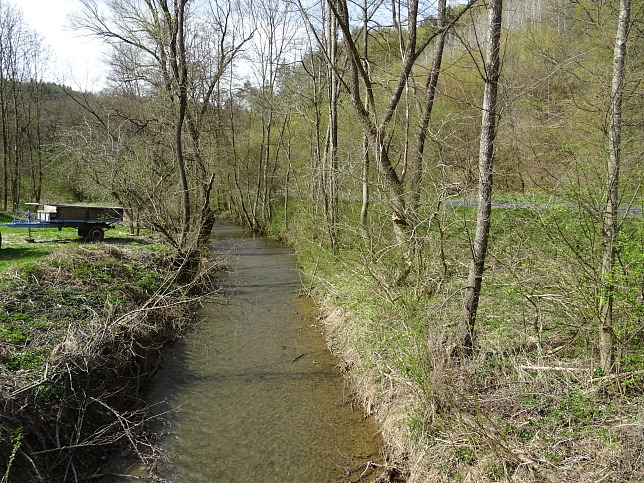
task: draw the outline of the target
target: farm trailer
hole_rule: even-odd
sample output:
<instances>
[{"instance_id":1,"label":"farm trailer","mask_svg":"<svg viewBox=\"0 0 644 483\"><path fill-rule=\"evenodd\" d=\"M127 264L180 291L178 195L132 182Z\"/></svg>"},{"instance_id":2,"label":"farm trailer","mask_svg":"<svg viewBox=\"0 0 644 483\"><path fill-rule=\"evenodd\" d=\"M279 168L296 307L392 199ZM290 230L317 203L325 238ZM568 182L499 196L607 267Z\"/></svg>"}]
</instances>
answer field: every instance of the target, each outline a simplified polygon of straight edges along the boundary
<instances>
[{"instance_id":1,"label":"farm trailer","mask_svg":"<svg viewBox=\"0 0 644 483\"><path fill-rule=\"evenodd\" d=\"M35 212L30 208L20 217L16 211L13 222L3 225L12 228L29 228L29 236L28 241L33 241L31 237L31 229L48 228L56 228L60 229L68 227L76 228L78 235L89 241L102 241L104 237L104 232L115 224L122 223L124 208L75 205L59 205L36 203L25 203L30 207L39 207Z\"/></svg>"}]
</instances>

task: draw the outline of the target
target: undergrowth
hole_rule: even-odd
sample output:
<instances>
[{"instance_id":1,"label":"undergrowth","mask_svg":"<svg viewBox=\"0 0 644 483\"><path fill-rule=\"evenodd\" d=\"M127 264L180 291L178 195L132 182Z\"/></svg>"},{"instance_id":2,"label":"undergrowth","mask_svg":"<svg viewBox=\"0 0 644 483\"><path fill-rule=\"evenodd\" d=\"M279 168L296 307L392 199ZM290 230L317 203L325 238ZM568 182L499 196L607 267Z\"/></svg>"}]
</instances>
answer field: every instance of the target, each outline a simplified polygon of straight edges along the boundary
<instances>
[{"instance_id":1,"label":"undergrowth","mask_svg":"<svg viewBox=\"0 0 644 483\"><path fill-rule=\"evenodd\" d=\"M140 397L142 385L153 370L157 355L164 343L176 337L189 322L194 305L202 293L208 293L214 268L206 265L190 282L177 280L176 264L169 263L160 247L149 240L126 239L103 244L65 243L49 248L47 253L31 253L26 260L6 259L0 266L3 283L0 289L0 402L3 408L0 418L0 472L6 481L66 481L91 477L100 463L118 448L129 447L148 465L154 464L157 449L144 431L146 420L152 416Z\"/></svg>"},{"instance_id":2,"label":"undergrowth","mask_svg":"<svg viewBox=\"0 0 644 483\"><path fill-rule=\"evenodd\" d=\"M494 210L491 243L477 322L477 353L467 361L454 359L455 329L461 314L462 292L466 280L472 208L443 206L434 211L430 204L416 231L419 241L410 275L400 285L395 283L401 253L389 236L388 219L373 207L368 240L359 227L359 204L344 204L337 251L330 250L327 233L303 201L293 201L287 228L280 212L268 231L296 247L307 289L322 301L331 348L338 353L366 408L378 418L388 446L389 463L405 472L409 482L508 481L640 481L644 476L644 358L643 343L644 277L644 227L640 217L625 218L621 228L616 275L615 329L619 356L618 372L606 376L598 367L597 326L597 249L601 232L594 214L576 212L567 207Z\"/></svg>"}]
</instances>

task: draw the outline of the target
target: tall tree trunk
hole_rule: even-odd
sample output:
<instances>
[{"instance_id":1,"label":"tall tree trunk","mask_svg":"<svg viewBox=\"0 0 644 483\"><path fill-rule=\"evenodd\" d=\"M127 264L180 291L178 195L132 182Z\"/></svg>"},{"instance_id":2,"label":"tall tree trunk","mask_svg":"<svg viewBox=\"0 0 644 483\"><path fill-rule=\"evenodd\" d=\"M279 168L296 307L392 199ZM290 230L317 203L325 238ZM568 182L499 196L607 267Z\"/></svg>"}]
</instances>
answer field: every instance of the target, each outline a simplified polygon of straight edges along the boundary
<instances>
[{"instance_id":1,"label":"tall tree trunk","mask_svg":"<svg viewBox=\"0 0 644 483\"><path fill-rule=\"evenodd\" d=\"M369 182L370 170L370 163L369 144L367 136L363 134L362 153L362 199L360 221L363 236L366 246L369 246L369 233L367 227L367 223L369 210L370 196ZM369 5L367 0L363 0L362 11L363 9L363 57L364 69L368 76L371 76L368 58L369 35L368 22L369 16L368 7Z\"/></svg>"},{"instance_id":2,"label":"tall tree trunk","mask_svg":"<svg viewBox=\"0 0 644 483\"><path fill-rule=\"evenodd\" d=\"M182 196L182 225L178 243L179 248L183 249L185 245L187 236L190 228L191 215L190 196L189 186L186 173L185 160L183 150L183 124L185 119L186 103L185 95L181 95L179 101L179 110L175 130L175 138L177 163L179 174L180 187Z\"/></svg>"},{"instance_id":3,"label":"tall tree trunk","mask_svg":"<svg viewBox=\"0 0 644 483\"><path fill-rule=\"evenodd\" d=\"M427 130L433 108L437 85L441 67L446 37L446 0L439 0L438 7L438 19L437 28L442 31L436 41L434 57L430 74L427 79L425 87L425 101L423 107L422 115L416 130L414 147L411 154L410 167L410 183L411 201L410 206L413 211L417 211L421 198L420 189L422 181L423 171L423 159Z\"/></svg>"},{"instance_id":4,"label":"tall tree trunk","mask_svg":"<svg viewBox=\"0 0 644 483\"><path fill-rule=\"evenodd\" d=\"M191 219L191 206L189 186L183 149L183 130L187 108L188 71L184 29L185 25L185 10L188 0L178 0L172 13L165 2L161 2L161 7L171 29L170 44L170 60L173 79L177 90L176 94L178 103L177 119L175 126L175 146L182 203L182 224L177 243L177 248L180 254L184 254L190 229Z\"/></svg>"},{"instance_id":5,"label":"tall tree trunk","mask_svg":"<svg viewBox=\"0 0 644 483\"><path fill-rule=\"evenodd\" d=\"M488 51L485 72L486 76L482 110L482 122L480 139L479 162L479 185L477 218L475 235L471 247L471 259L467 285L464 295L463 304L463 312L458 331L458 346L463 357L468 357L473 353L475 343L474 332L489 238L493 177L494 144L496 133L498 83L500 72L500 42L502 18L502 0L491 0L488 7L489 11Z\"/></svg>"},{"instance_id":6,"label":"tall tree trunk","mask_svg":"<svg viewBox=\"0 0 644 483\"><path fill-rule=\"evenodd\" d=\"M367 224L370 198L369 182L370 164L370 158L368 140L366 136L363 136L362 151L362 198L360 222L365 240L368 240Z\"/></svg>"},{"instance_id":7,"label":"tall tree trunk","mask_svg":"<svg viewBox=\"0 0 644 483\"><path fill-rule=\"evenodd\" d=\"M396 87L386 108L382 119L379 124L374 118L375 104L372 88L372 82L358 50L358 44L352 35L349 17L349 10L346 0L329 3L342 33L346 49L349 54L349 78L345 80L345 86L348 90L357 116L367 138L388 191L388 202L392 215L393 229L396 240L401 246L408 242L409 223L402 183L389 156L388 149L385 139L388 126L394 115L412 67L419 54L416 50L416 20L418 12L418 0L413 0L409 5L409 32L400 75ZM362 97L361 82L364 86L365 101Z\"/></svg>"},{"instance_id":8,"label":"tall tree trunk","mask_svg":"<svg viewBox=\"0 0 644 483\"><path fill-rule=\"evenodd\" d=\"M613 372L615 365L615 358L613 322L613 312L614 292L613 271L615 255L615 245L618 229L617 210L619 201L619 183L621 132L622 103L627 35L630 19L631 0L621 0L613 63L613 73L609 114L607 173L606 202L603 224L603 255L600 269L601 279L599 316L600 316L599 344L600 350L600 364L605 373Z\"/></svg>"},{"instance_id":9,"label":"tall tree trunk","mask_svg":"<svg viewBox=\"0 0 644 483\"><path fill-rule=\"evenodd\" d=\"M9 177L9 146L7 105L5 99L5 88L6 82L4 79L1 60L0 61L0 118L2 125L1 131L3 148L2 153L3 159L2 194L2 206L4 211L6 211L8 207Z\"/></svg>"},{"instance_id":10,"label":"tall tree trunk","mask_svg":"<svg viewBox=\"0 0 644 483\"><path fill-rule=\"evenodd\" d=\"M40 82L32 81L32 92L35 112L34 129L31 134L32 140L29 145L32 146L30 155L31 183L31 199L37 202L41 200L43 181L43 169L42 162L43 144L41 127L42 123L42 108L43 104L42 85Z\"/></svg>"},{"instance_id":11,"label":"tall tree trunk","mask_svg":"<svg viewBox=\"0 0 644 483\"><path fill-rule=\"evenodd\" d=\"M336 68L337 58L337 21L334 16L329 15L327 27L327 50L329 57L327 65L328 87L328 100L329 114L323 164L323 179L324 201L327 229L332 249L335 251L337 244L338 191L337 186L338 154L338 106L339 84Z\"/></svg>"},{"instance_id":12,"label":"tall tree trunk","mask_svg":"<svg viewBox=\"0 0 644 483\"><path fill-rule=\"evenodd\" d=\"M21 173L23 153L22 140L25 132L21 124L21 117L24 113L20 112L19 97L23 94L19 91L21 87L19 82L15 80L11 82L13 86L12 94L13 126L14 131L11 148L11 152L12 164L10 168L11 195L13 206L21 202Z\"/></svg>"}]
</instances>

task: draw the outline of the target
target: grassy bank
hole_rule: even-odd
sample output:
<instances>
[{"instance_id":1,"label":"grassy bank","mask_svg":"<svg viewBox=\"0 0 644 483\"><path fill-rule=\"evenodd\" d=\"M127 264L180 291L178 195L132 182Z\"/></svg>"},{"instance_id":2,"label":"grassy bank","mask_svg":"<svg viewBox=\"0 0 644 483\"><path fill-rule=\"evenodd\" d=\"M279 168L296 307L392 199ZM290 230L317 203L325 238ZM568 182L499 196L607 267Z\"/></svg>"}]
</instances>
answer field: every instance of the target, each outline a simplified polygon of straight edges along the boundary
<instances>
[{"instance_id":1,"label":"grassy bank","mask_svg":"<svg viewBox=\"0 0 644 483\"><path fill-rule=\"evenodd\" d=\"M417 228L418 246L410 274L401 285L393 283L400 270L400 249L392 242L387 215L374 205L367 234L359 229L359 205L350 203L343 205L337 252L328 249L327 232L310 206L291 204L288 218L277 216L268 231L295 246L307 283L323 304L332 349L339 354L363 404L378 418L387 442L389 463L411 482L564 481L640 481L644 475L644 225L640 216L623 221L619 251L620 269L616 274L615 332L619 347L618 373L605 375L598 366L597 327L596 318L600 227L595 214L568 208L494 210L493 231L477 327L478 352L466 362L453 357L456 326L461 315L462 292L466 278L473 208L429 205Z\"/></svg>"},{"instance_id":2,"label":"grassy bank","mask_svg":"<svg viewBox=\"0 0 644 483\"><path fill-rule=\"evenodd\" d=\"M168 261L164 248L149 237L131 237L122 229L108 231L105 243L85 243L71 230L33 230L34 242L26 242L26 230L3 229L3 243L0 252L0 405L0 474L3 481L73 481L89 477L100 467L100 463L117 449L126 447L137 452L144 462L154 462L155 448L143 429L150 414L141 396L142 385L153 371L155 358L164 343L176 337L188 322L196 297L194 284L204 282L200 278L188 284L176 280L177 267Z\"/></svg>"}]
</instances>

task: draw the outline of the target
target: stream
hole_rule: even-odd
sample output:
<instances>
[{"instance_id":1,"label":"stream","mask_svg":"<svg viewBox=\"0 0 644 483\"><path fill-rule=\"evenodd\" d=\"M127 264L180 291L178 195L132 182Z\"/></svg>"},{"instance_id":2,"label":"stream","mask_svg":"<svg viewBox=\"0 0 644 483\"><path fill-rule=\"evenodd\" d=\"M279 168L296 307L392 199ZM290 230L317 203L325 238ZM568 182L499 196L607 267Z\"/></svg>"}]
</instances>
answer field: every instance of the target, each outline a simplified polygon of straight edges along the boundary
<instances>
[{"instance_id":1,"label":"stream","mask_svg":"<svg viewBox=\"0 0 644 483\"><path fill-rule=\"evenodd\" d=\"M374 420L365 417L359 405L355 404L337 365L338 361L326 348L322 325L318 322L315 304L311 299L300 296L301 285L295 257L287 247L275 241L254 235L238 226L219 223L214 228L213 250L218 254L225 254L229 268L219 276L225 298L203 307L197 327L172 346L151 385L147 401L169 411L159 429L164 459L160 466L160 477L169 482L273 482L314 483L373 481L377 475L368 462L383 463L380 454L382 441Z\"/></svg>"}]
</instances>

